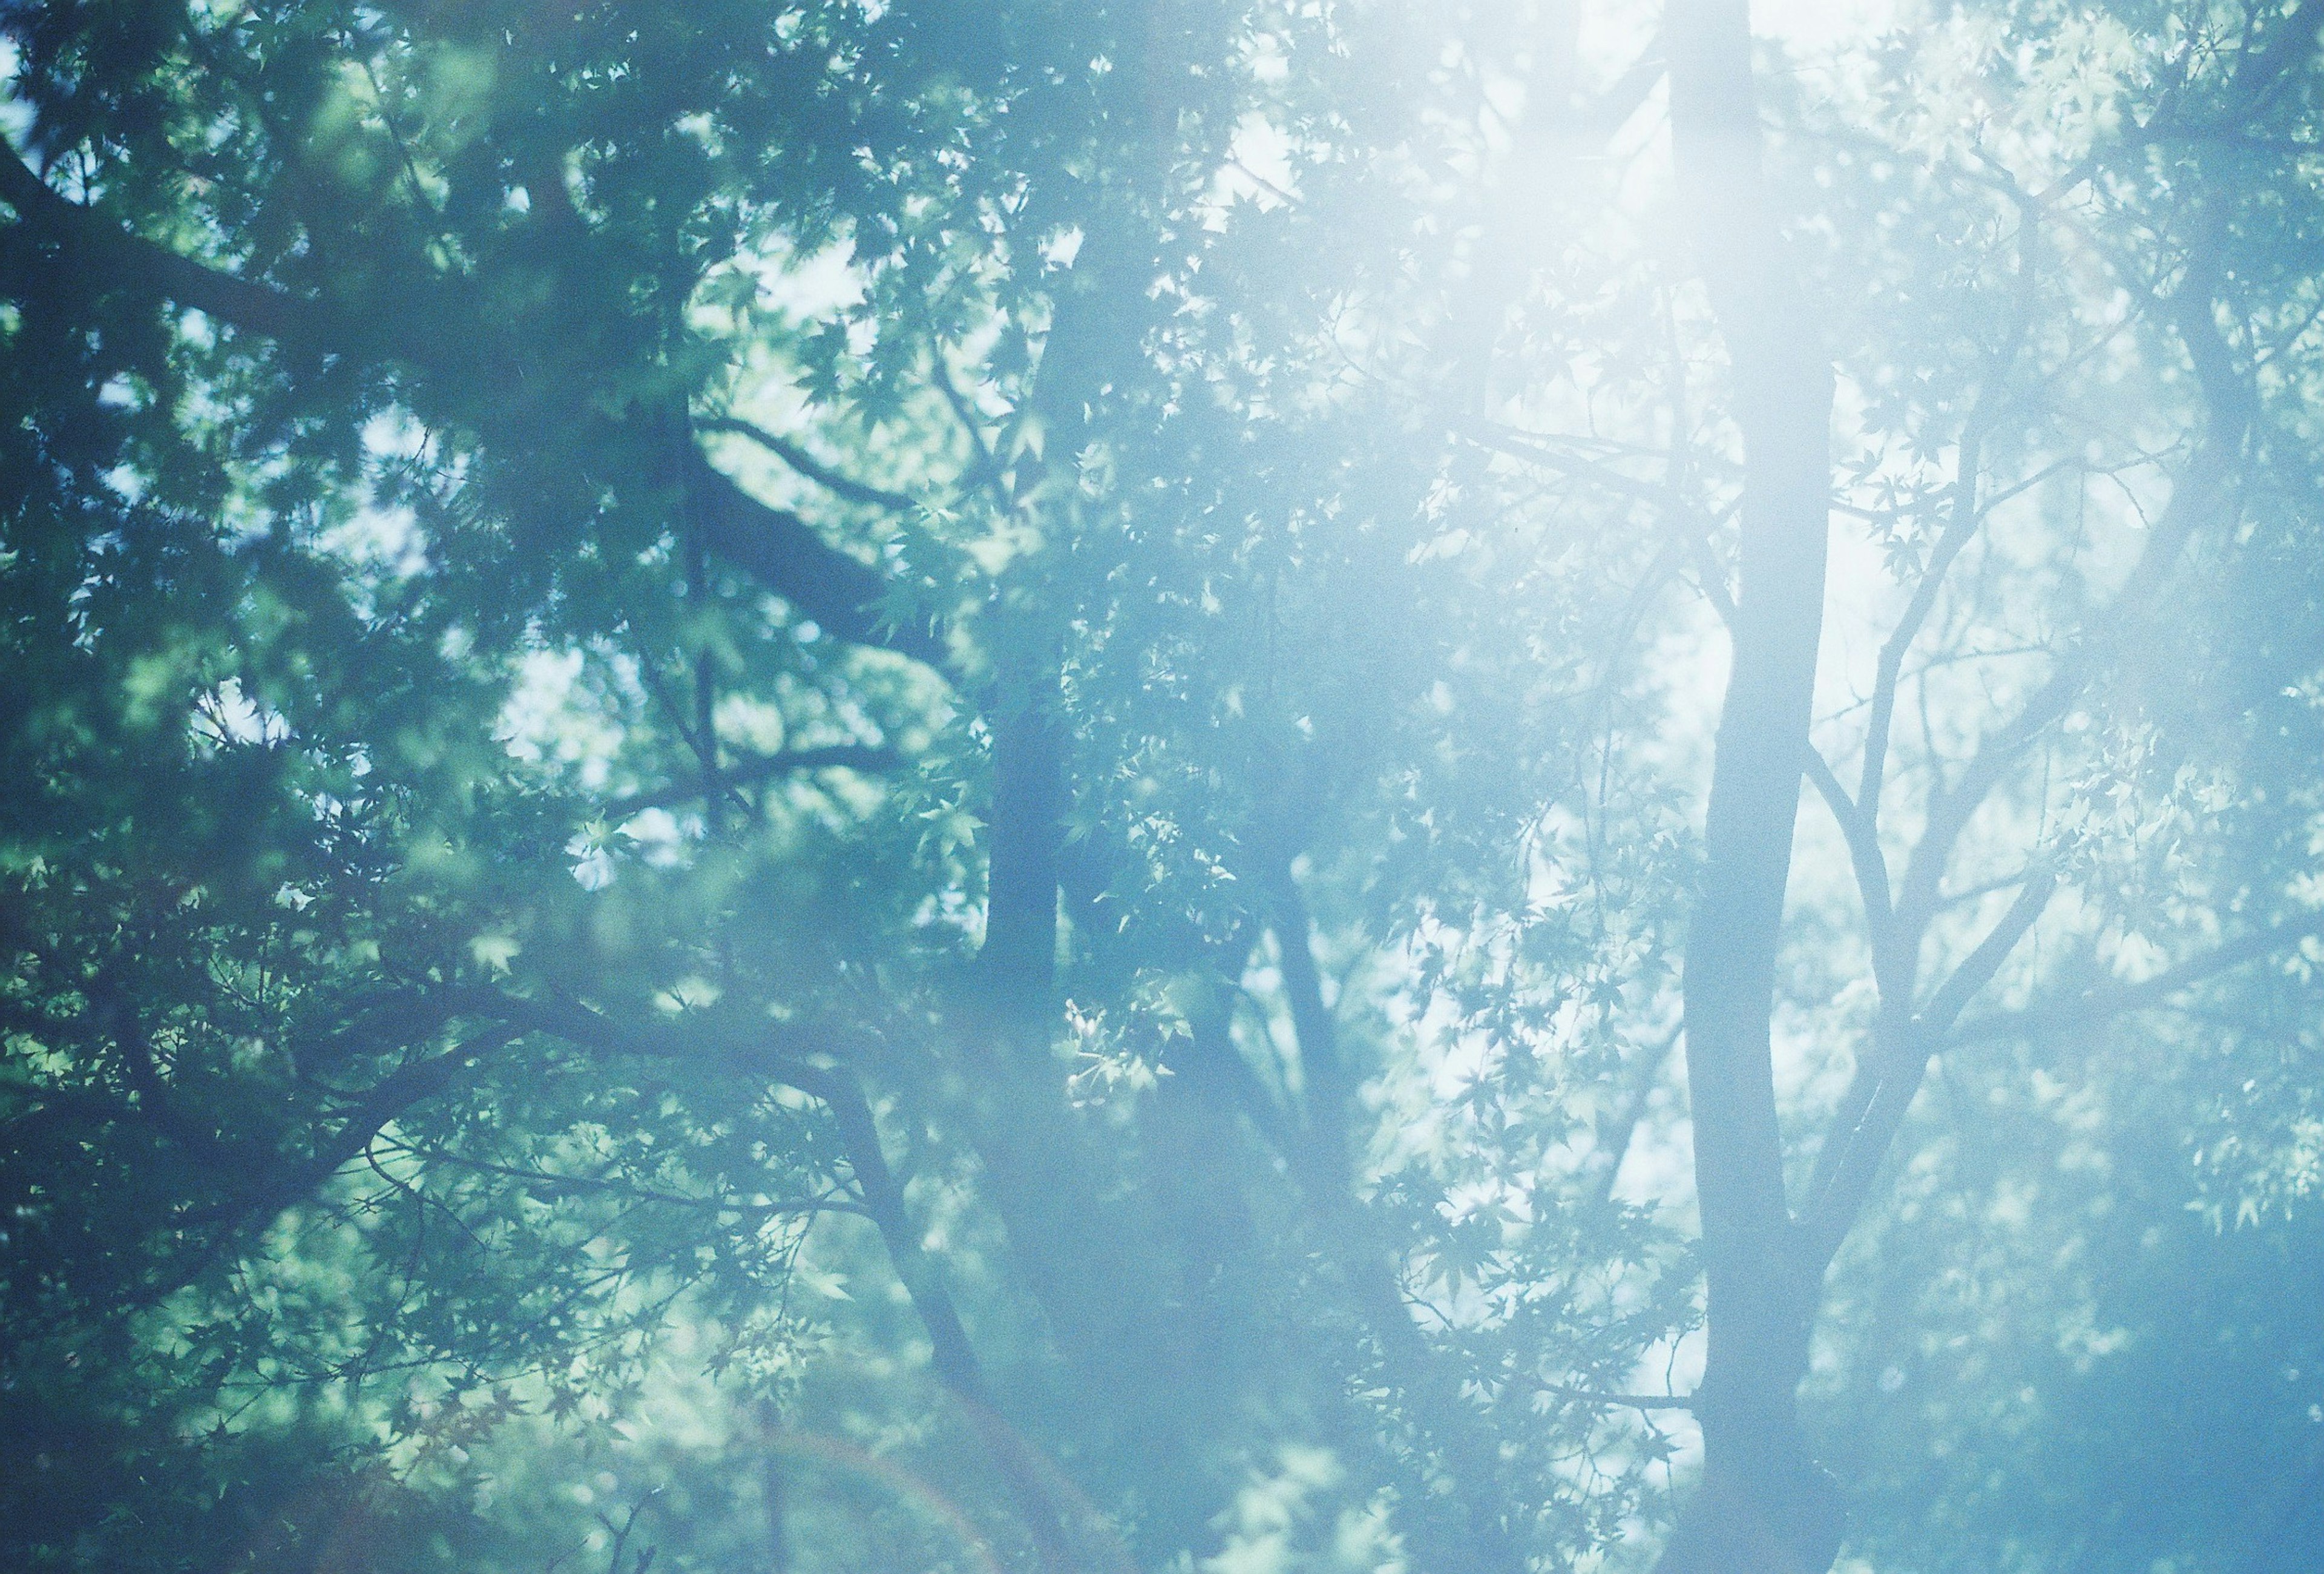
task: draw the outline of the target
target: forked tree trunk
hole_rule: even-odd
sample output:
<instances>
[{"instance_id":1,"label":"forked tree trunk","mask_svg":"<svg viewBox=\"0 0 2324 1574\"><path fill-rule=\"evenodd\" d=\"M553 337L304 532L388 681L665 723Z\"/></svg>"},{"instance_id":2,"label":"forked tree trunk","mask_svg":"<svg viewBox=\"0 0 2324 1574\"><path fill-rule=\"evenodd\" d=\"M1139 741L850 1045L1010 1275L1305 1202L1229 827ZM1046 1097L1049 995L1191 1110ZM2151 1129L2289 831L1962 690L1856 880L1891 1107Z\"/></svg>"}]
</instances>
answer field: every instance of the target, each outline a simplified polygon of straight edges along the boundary
<instances>
[{"instance_id":1,"label":"forked tree trunk","mask_svg":"<svg viewBox=\"0 0 2324 1574\"><path fill-rule=\"evenodd\" d=\"M1708 1363L1701 1393L1705 1475L1660 1563L1665 1574L1807 1574L1828 1568L1838 1550L1843 1517L1836 1488L1811 1459L1799 1434L1794 1392L1805 1371L1815 1285L1787 1207L1771 1066L1770 1024L1775 963L1808 735L1823 590L1830 492L1831 366L1790 270L1761 171L1748 0L1670 0L1666 27L1674 158L1679 187L1729 363L1747 458L1732 669L1719 729L1706 825L1706 862L1684 960L1684 1014L1697 1187L1708 1286Z\"/></svg>"}]
</instances>

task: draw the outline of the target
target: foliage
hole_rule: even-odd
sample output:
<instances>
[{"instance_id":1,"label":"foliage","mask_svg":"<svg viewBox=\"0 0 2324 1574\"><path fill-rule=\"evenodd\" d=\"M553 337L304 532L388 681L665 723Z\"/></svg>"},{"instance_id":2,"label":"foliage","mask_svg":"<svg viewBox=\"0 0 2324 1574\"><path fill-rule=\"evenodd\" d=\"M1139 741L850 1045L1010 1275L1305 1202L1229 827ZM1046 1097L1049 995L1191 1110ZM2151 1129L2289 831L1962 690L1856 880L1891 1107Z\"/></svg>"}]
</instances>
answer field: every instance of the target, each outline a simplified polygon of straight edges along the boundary
<instances>
[{"instance_id":1,"label":"foliage","mask_svg":"<svg viewBox=\"0 0 2324 1574\"><path fill-rule=\"evenodd\" d=\"M1658 37L1610 6L1379 0L0 0L10 79L0 171L0 1552L13 1567L177 1569L709 1568L1644 1569L1698 1479L1708 1253L1691 1154L1689 917L1724 877L1703 799L1739 734L1727 627L1770 603L1752 538L1771 404L1729 285L1759 254L1691 210ZM2291 1569L2324 1541L2324 1350L2315 1349L2324 679L2321 6L2201 0L1915 7L1874 36L1760 50L1766 199L1795 300L1782 337L1834 367L1829 577L1798 831L1779 824L1773 1088L1814 1323L1801 1413L1850 1509L1846 1568Z\"/></svg>"}]
</instances>

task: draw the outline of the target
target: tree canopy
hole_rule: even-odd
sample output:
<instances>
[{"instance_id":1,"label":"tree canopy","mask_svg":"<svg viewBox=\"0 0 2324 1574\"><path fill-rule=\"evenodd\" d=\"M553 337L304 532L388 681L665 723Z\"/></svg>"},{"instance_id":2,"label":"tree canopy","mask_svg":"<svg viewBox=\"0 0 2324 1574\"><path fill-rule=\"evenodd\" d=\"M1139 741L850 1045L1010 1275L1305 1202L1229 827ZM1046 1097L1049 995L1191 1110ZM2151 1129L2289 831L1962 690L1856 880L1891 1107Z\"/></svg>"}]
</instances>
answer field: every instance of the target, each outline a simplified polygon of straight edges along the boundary
<instances>
[{"instance_id":1,"label":"tree canopy","mask_svg":"<svg viewBox=\"0 0 2324 1574\"><path fill-rule=\"evenodd\" d=\"M2324 0L1904 0L1823 35L1727 0L1630 8L1558 0L0 0L0 1560L22 1569L1269 1574L2314 1569L2324 1549Z\"/></svg>"}]
</instances>

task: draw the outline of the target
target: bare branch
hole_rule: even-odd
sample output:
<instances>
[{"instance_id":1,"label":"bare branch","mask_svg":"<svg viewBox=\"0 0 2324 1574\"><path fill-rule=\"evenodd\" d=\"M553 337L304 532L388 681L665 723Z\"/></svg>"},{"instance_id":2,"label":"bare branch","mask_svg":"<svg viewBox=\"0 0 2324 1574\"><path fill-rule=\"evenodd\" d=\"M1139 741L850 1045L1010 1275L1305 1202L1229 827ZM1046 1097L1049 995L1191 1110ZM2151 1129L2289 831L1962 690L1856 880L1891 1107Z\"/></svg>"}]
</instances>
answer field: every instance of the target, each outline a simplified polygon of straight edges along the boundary
<instances>
[{"instance_id":1,"label":"bare branch","mask_svg":"<svg viewBox=\"0 0 2324 1574\"><path fill-rule=\"evenodd\" d=\"M1651 504L1702 522L1707 529L1709 522L1683 493L1664 483L1635 477L1604 461L1575 452L1556 435L1526 432L1498 422L1477 422L1459 436L1475 447L1540 466L1595 484L1612 493Z\"/></svg>"},{"instance_id":2,"label":"bare branch","mask_svg":"<svg viewBox=\"0 0 2324 1574\"><path fill-rule=\"evenodd\" d=\"M1730 633L1735 622L1735 603L1726 586L1726 570L1711 550L1711 534L1725 516L1711 514L1673 485L1633 477L1609 464L1574 452L1556 436L1525 432L1495 422L1482 422L1460 436L1472 446L1557 471L1619 495L1650 505L1670 514L1681 533L1675 543L1692 560L1702 593Z\"/></svg>"}]
</instances>

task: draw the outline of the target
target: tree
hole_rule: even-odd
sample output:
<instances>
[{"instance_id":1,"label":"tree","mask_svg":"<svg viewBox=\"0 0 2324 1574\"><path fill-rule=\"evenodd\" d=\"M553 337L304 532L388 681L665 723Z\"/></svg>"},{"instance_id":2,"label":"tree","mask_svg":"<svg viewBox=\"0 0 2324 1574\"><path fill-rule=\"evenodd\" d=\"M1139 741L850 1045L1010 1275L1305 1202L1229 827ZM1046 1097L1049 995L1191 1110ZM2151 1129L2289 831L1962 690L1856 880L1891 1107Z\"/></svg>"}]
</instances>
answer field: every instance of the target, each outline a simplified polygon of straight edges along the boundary
<instances>
[{"instance_id":1,"label":"tree","mask_svg":"<svg viewBox=\"0 0 2324 1574\"><path fill-rule=\"evenodd\" d=\"M1060 4L67 4L5 6L14 110L1 174L9 757L0 1401L22 1457L4 1516L17 1562L188 1569L834 1566L1826 1569L1845 1552L1917 1567L2301 1567L2323 1353L2290 1310L2313 1266L2319 724L2318 5L1952 5L1782 69L1741 0L1677 0L1652 32L1571 5ZM2235 1446L2182 1448L2181 1513L2139 1513L2140 1440L2233 1404ZM2189 1351L2237 1351L2177 1399Z\"/></svg>"}]
</instances>

